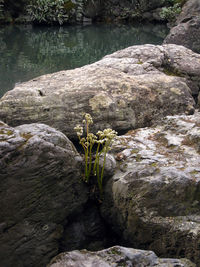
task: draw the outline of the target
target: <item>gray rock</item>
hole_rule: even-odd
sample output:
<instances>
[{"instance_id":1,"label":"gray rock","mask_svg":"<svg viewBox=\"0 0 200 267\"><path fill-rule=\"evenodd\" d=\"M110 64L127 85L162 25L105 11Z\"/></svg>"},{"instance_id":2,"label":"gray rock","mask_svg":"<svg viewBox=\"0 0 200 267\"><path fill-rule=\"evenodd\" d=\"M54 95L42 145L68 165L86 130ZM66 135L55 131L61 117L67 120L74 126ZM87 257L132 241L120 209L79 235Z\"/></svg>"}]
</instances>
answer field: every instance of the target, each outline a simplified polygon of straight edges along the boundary
<instances>
[{"instance_id":1,"label":"gray rock","mask_svg":"<svg viewBox=\"0 0 200 267\"><path fill-rule=\"evenodd\" d=\"M100 214L99 209L95 205L91 205L92 200L88 206L84 210L84 211L74 217L70 218L68 223L65 227L62 238L61 247L61 251L69 251L73 250L82 249L96 250L103 249L106 245L107 239L106 232L105 223Z\"/></svg>"},{"instance_id":2,"label":"gray rock","mask_svg":"<svg viewBox=\"0 0 200 267\"><path fill-rule=\"evenodd\" d=\"M198 0L188 0L184 6L181 13L178 17L176 22L176 26L171 29L169 35L165 38L164 43L171 43L185 46L185 47L189 48L198 53L200 53L200 1Z\"/></svg>"},{"instance_id":3,"label":"gray rock","mask_svg":"<svg viewBox=\"0 0 200 267\"><path fill-rule=\"evenodd\" d=\"M111 152L115 157L118 163L116 167L115 175L108 182L105 187L105 197L102 207L102 215L116 233L131 246L152 250L160 256L165 257L186 257L193 261L199 266L200 264L200 253L199 249L200 237L200 124L200 113L196 112L193 116L170 116L165 118L160 126L129 131L126 135L119 137L113 146Z\"/></svg>"},{"instance_id":4,"label":"gray rock","mask_svg":"<svg viewBox=\"0 0 200 267\"><path fill-rule=\"evenodd\" d=\"M71 215L80 213L81 209L87 200L87 190L81 182L80 157L78 153L72 144L65 135L58 131L43 124L30 124L12 128L0 121L0 196L1 200L0 219L0 266L13 267L31 266L38 267L44 267L51 257L58 253L59 240L61 239L64 226Z\"/></svg>"},{"instance_id":5,"label":"gray rock","mask_svg":"<svg viewBox=\"0 0 200 267\"><path fill-rule=\"evenodd\" d=\"M185 259L161 259L156 256L154 252L150 251L138 250L137 249L116 246L100 251L92 252L85 250L77 251L73 251L60 254L51 261L47 267L90 267L88 266L97 267L115 267L119 266L134 267L143 267L147 266L152 267L195 267L195 264L192 264L189 260Z\"/></svg>"},{"instance_id":6,"label":"gray rock","mask_svg":"<svg viewBox=\"0 0 200 267\"><path fill-rule=\"evenodd\" d=\"M114 53L93 64L85 66L81 68L45 75L24 83L18 85L12 90L6 93L0 100L0 119L13 126L19 125L24 123L41 122L60 130L71 138L77 138L73 127L82 121L82 113L87 112L91 114L94 120L93 131L110 127L118 131L123 131L139 127L145 127L165 116L183 113L190 114L194 112L195 103L191 95L191 91L196 98L198 94L200 81L200 56L181 46L171 45L158 46L150 45L144 45L142 46L134 46Z\"/></svg>"}]
</instances>

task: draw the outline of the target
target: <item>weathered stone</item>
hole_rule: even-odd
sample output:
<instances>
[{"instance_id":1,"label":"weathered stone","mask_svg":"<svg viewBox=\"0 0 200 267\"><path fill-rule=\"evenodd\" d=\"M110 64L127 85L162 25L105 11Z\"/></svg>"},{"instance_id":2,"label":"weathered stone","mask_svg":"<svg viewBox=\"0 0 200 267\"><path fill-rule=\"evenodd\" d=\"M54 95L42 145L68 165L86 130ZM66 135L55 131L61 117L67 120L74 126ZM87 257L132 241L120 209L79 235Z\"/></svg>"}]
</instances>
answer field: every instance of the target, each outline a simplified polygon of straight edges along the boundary
<instances>
[{"instance_id":1,"label":"weathered stone","mask_svg":"<svg viewBox=\"0 0 200 267\"><path fill-rule=\"evenodd\" d=\"M185 47L189 48L198 53L200 53L200 1L198 0L188 0L184 6L181 13L178 17L176 22L176 26L171 29L169 35L165 38L164 43L171 43L185 46Z\"/></svg>"},{"instance_id":2,"label":"weathered stone","mask_svg":"<svg viewBox=\"0 0 200 267\"><path fill-rule=\"evenodd\" d=\"M108 182L105 187L105 197L102 207L102 214L107 222L112 226L115 232L122 236L122 240L126 241L128 245L139 248L152 250L160 256L165 257L186 257L193 261L199 266L200 264L200 252L199 248L200 240L200 131L200 113L196 112L193 116L172 116L166 117L161 125L154 127L134 130L119 138L117 142L113 146L111 152L117 160L116 173Z\"/></svg>"},{"instance_id":3,"label":"weathered stone","mask_svg":"<svg viewBox=\"0 0 200 267\"><path fill-rule=\"evenodd\" d=\"M99 209L94 205L89 204L85 207L84 211L69 219L68 223L66 226L62 236L61 251L69 251L77 249L84 249L95 250L103 249L106 245L107 241L105 223L100 214Z\"/></svg>"},{"instance_id":4,"label":"weathered stone","mask_svg":"<svg viewBox=\"0 0 200 267\"><path fill-rule=\"evenodd\" d=\"M80 157L75 148L65 135L58 131L43 124L38 124L22 125L13 129L0 121L0 196L1 200L0 219L0 266L13 267L31 266L38 267L44 267L50 258L58 253L59 240L62 238L63 228L71 214L77 214L87 200L87 190L81 182L80 159Z\"/></svg>"},{"instance_id":5,"label":"weathered stone","mask_svg":"<svg viewBox=\"0 0 200 267\"><path fill-rule=\"evenodd\" d=\"M192 114L194 111L194 101L191 95L191 89L193 95L197 96L199 90L200 76L200 56L181 46L171 45L158 46L150 45L134 46L114 53L93 64L81 68L45 75L34 79L28 82L17 85L14 89L6 93L0 100L0 119L13 126L26 123L37 122L41 122L60 130L71 138L75 138L76 134L73 127L82 121L82 113L86 112L90 113L94 119L93 131L110 127L118 131L126 131L133 128L149 126L153 121L157 121L164 116L182 113Z\"/></svg>"},{"instance_id":6,"label":"weathered stone","mask_svg":"<svg viewBox=\"0 0 200 267\"><path fill-rule=\"evenodd\" d=\"M116 267L118 266L137 267L147 266L152 267L195 267L195 264L191 263L188 259L161 259L156 256L154 252L150 251L137 250L137 249L121 247L119 246L115 246L101 251L91 252L86 250L66 252L59 255L53 259L47 267L67 267L71 266L84 267L92 266L93 267Z\"/></svg>"}]
</instances>

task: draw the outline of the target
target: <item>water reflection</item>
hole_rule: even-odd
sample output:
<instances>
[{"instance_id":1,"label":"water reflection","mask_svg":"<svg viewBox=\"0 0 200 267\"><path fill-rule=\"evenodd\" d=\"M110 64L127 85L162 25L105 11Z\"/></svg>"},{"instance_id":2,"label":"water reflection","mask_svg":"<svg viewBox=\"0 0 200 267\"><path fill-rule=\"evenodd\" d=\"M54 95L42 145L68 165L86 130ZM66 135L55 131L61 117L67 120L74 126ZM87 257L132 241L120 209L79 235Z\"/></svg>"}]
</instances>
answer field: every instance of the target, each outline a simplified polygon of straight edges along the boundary
<instances>
[{"instance_id":1,"label":"water reflection","mask_svg":"<svg viewBox=\"0 0 200 267\"><path fill-rule=\"evenodd\" d=\"M165 37L168 31L164 25L137 25L133 26L127 25L100 25L78 26L56 27L42 27L20 26L7 26L0 29L0 97L17 83L22 82L43 74L54 72L65 69L70 69L82 66L96 61L100 59L105 55L126 47L137 44L146 44L144 43L160 44Z\"/></svg>"}]
</instances>

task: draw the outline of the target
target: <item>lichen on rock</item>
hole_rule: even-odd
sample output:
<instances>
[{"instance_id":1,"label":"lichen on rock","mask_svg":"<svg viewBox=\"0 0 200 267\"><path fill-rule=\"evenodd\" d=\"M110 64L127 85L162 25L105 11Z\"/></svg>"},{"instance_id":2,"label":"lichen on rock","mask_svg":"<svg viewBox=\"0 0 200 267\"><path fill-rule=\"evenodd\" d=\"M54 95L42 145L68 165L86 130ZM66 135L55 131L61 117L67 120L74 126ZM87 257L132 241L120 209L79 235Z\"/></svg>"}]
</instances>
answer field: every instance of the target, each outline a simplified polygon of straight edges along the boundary
<instances>
[{"instance_id":1,"label":"lichen on rock","mask_svg":"<svg viewBox=\"0 0 200 267\"><path fill-rule=\"evenodd\" d=\"M130 245L134 247L140 247L154 250L159 256L166 257L183 256L192 260L198 265L200 264L200 256L198 246L200 239L200 154L199 146L200 130L200 113L196 112L194 115L188 116L168 116L157 126L149 128L137 129L119 137L118 141L112 147L111 154L116 158L117 164L114 175L108 182L105 188L105 199L102 206L102 213L105 219L122 238Z\"/></svg>"},{"instance_id":2,"label":"lichen on rock","mask_svg":"<svg viewBox=\"0 0 200 267\"><path fill-rule=\"evenodd\" d=\"M86 267L90 266L103 267L121 266L138 267L144 266L155 267L195 267L195 264L191 263L188 259L166 259L168 258L162 259L157 257L154 252L135 249L118 246L114 246L100 251L93 252L85 250L77 251L79 250L64 253L60 254L56 257L49 263L47 267L56 267L73 266Z\"/></svg>"}]
</instances>

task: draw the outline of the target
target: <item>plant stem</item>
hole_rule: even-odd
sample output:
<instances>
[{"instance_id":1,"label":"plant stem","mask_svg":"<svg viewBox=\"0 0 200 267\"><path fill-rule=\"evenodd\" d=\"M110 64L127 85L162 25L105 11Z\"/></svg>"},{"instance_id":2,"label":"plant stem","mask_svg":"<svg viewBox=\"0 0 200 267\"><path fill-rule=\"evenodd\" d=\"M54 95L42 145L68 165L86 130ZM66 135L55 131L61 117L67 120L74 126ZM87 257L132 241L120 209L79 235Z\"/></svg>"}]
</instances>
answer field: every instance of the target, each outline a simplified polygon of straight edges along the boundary
<instances>
[{"instance_id":1,"label":"plant stem","mask_svg":"<svg viewBox=\"0 0 200 267\"><path fill-rule=\"evenodd\" d=\"M101 186L100 180L99 167L99 161L100 155L98 154L96 168L97 170L96 171L98 184L100 192L102 191Z\"/></svg>"},{"instance_id":2,"label":"plant stem","mask_svg":"<svg viewBox=\"0 0 200 267\"><path fill-rule=\"evenodd\" d=\"M89 157L89 164L88 177L88 181L89 179L92 167L92 144L90 143Z\"/></svg>"},{"instance_id":3,"label":"plant stem","mask_svg":"<svg viewBox=\"0 0 200 267\"><path fill-rule=\"evenodd\" d=\"M85 179L87 183L88 181L88 147L86 148L85 157Z\"/></svg>"},{"instance_id":4,"label":"plant stem","mask_svg":"<svg viewBox=\"0 0 200 267\"><path fill-rule=\"evenodd\" d=\"M86 145L85 162L85 179L87 183L89 179L88 166L88 149L89 145L88 142L89 144L88 136L89 130L88 121L86 121L86 135L87 133L86 140L87 144Z\"/></svg>"},{"instance_id":5,"label":"plant stem","mask_svg":"<svg viewBox=\"0 0 200 267\"><path fill-rule=\"evenodd\" d=\"M106 143L104 154L103 167L102 165L101 176L100 183L101 185L100 192L102 195L102 190L103 186L102 188L103 182L103 178L105 166L106 160L106 153L107 155L109 145L107 144Z\"/></svg>"},{"instance_id":6,"label":"plant stem","mask_svg":"<svg viewBox=\"0 0 200 267\"><path fill-rule=\"evenodd\" d=\"M99 151L100 145L100 143L98 143L97 150L96 151L95 160L93 168L93 174L95 175L97 163Z\"/></svg>"}]
</instances>

